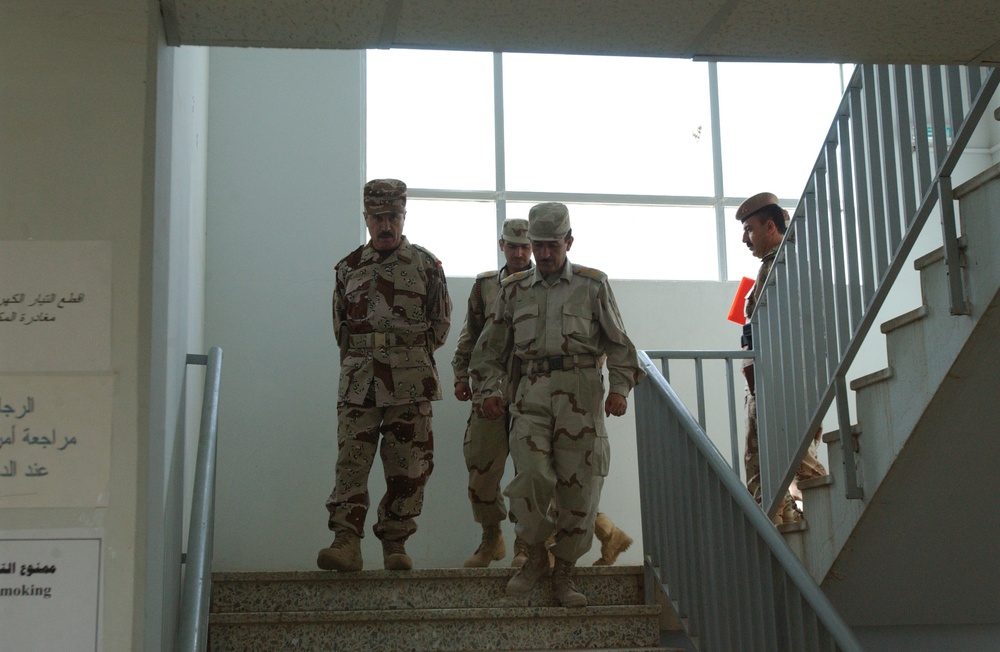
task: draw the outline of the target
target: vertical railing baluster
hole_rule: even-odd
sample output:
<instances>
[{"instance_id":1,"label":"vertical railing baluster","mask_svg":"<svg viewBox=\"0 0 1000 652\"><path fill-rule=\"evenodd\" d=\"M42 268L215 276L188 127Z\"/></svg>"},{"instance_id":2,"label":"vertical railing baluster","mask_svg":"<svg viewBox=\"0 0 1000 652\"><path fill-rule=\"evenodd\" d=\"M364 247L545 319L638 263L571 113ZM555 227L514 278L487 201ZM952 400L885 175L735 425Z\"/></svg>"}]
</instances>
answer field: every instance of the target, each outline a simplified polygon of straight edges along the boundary
<instances>
[{"instance_id":1,"label":"vertical railing baluster","mask_svg":"<svg viewBox=\"0 0 1000 652\"><path fill-rule=\"evenodd\" d=\"M930 165L930 149L928 132L927 101L924 79L925 69L919 66L910 66L909 70L911 102L913 111L915 150L919 180L919 187L921 196L930 188L932 180ZM908 218L908 225L912 224L912 220L916 217L915 213Z\"/></svg>"},{"instance_id":2,"label":"vertical railing baluster","mask_svg":"<svg viewBox=\"0 0 1000 652\"><path fill-rule=\"evenodd\" d=\"M929 81L928 85L931 113L932 138L936 167L940 168L945 159L948 149L948 130L945 112L945 106L943 96L942 73L941 67L931 66L928 70Z\"/></svg>"},{"instance_id":3,"label":"vertical railing baluster","mask_svg":"<svg viewBox=\"0 0 1000 652\"><path fill-rule=\"evenodd\" d=\"M868 165L872 212L872 236L875 244L876 278L880 282L889 265L886 225L886 214L884 186L882 176L882 164L881 141L879 137L879 117L877 104L878 84L873 66L863 65L865 113L865 147L868 151L870 164Z\"/></svg>"},{"instance_id":4,"label":"vertical railing baluster","mask_svg":"<svg viewBox=\"0 0 1000 652\"><path fill-rule=\"evenodd\" d=\"M916 203L918 198L914 183L914 162L915 156L913 136L911 131L910 110L910 100L905 66L898 65L892 67L895 83L897 139L899 150L899 161L900 181L903 204L904 223L908 225L911 218L916 212Z\"/></svg>"},{"instance_id":5,"label":"vertical railing baluster","mask_svg":"<svg viewBox=\"0 0 1000 652\"><path fill-rule=\"evenodd\" d=\"M843 216L841 212L840 191L835 144L828 141L826 150L827 156L828 195L828 215L831 228L832 256L833 265L831 269L836 309L836 318L838 342L838 351L844 351L851 339L852 330L847 297L848 278L845 267L846 263L845 243L843 223Z\"/></svg>"},{"instance_id":6,"label":"vertical railing baluster","mask_svg":"<svg viewBox=\"0 0 1000 652\"><path fill-rule=\"evenodd\" d=\"M888 65L876 67L878 80L879 98L879 132L882 137L882 170L884 185L885 214L887 225L889 259L892 259L895 255L902 236L899 197L899 184L897 176L899 165L896 156L896 151L893 133L894 113L895 106L892 101L891 79Z\"/></svg>"},{"instance_id":7,"label":"vertical railing baluster","mask_svg":"<svg viewBox=\"0 0 1000 652\"><path fill-rule=\"evenodd\" d=\"M860 73L855 76L857 81L852 83L848 90L850 97L851 121L851 140L856 186L861 263L862 302L866 307L875 291L875 259L873 255L872 242L871 201L869 196L868 171L868 153L866 148L865 121L862 98L861 78Z\"/></svg>"},{"instance_id":8,"label":"vertical railing baluster","mask_svg":"<svg viewBox=\"0 0 1000 652\"><path fill-rule=\"evenodd\" d=\"M848 309L851 317L849 330L852 338L862 318L861 277L861 265L858 254L859 244L857 228L857 211L855 199L854 177L851 165L852 161L849 122L849 116L844 112L836 119L839 148L839 161L841 172L840 182L842 187L845 248L847 256L848 284Z\"/></svg>"}]
</instances>

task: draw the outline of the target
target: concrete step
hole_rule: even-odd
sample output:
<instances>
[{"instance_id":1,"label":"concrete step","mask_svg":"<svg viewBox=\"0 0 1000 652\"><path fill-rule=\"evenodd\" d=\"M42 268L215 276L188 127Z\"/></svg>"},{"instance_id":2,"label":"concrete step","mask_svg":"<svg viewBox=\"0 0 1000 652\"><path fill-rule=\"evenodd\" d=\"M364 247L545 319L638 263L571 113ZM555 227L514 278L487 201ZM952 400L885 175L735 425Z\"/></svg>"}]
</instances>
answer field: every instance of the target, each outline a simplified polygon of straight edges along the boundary
<instances>
[{"instance_id":1,"label":"concrete step","mask_svg":"<svg viewBox=\"0 0 1000 652\"><path fill-rule=\"evenodd\" d=\"M355 573L304 572L214 573L209 650L218 651L365 649L391 652L421 650L665 650L660 644L661 605L644 605L643 571L638 567L588 567L575 569L574 583L588 598L589 606L577 609L561 608L552 594L550 582L544 580L527 596L507 599L504 588L515 570L510 568L417 570L408 572L366 571Z\"/></svg>"},{"instance_id":2,"label":"concrete step","mask_svg":"<svg viewBox=\"0 0 1000 652\"><path fill-rule=\"evenodd\" d=\"M211 612L219 613L298 611L328 611L503 607L509 605L537 607L559 606L551 592L551 583L543 580L528 596L514 600L505 596L506 583L516 570L511 568L462 569L422 569L402 573L382 570L352 573L314 572L213 573ZM574 583L587 597L591 606L640 605L644 603L643 575L640 566L578 567L574 573Z\"/></svg>"}]
</instances>

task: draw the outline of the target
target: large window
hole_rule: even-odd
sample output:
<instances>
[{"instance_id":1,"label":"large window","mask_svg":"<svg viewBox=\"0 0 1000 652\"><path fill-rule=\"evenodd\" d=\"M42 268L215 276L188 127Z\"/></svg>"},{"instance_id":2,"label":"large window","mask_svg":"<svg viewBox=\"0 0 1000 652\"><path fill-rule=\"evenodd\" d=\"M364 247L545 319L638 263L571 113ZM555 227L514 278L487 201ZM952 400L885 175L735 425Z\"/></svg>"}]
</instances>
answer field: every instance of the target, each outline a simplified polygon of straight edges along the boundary
<instances>
[{"instance_id":1,"label":"large window","mask_svg":"<svg viewBox=\"0 0 1000 652\"><path fill-rule=\"evenodd\" d=\"M788 209L794 208L840 102L845 72L837 65L709 63L670 59L389 50L367 52L367 177L398 177L410 187L406 233L414 241L427 247L441 258L449 275L471 276L498 264L497 229L504 218L525 217L532 204L556 199L569 205L576 239L569 259L601 269L614 278L727 280L753 275L758 265L742 244L734 209L746 196L766 190L778 194Z\"/></svg>"}]
</instances>

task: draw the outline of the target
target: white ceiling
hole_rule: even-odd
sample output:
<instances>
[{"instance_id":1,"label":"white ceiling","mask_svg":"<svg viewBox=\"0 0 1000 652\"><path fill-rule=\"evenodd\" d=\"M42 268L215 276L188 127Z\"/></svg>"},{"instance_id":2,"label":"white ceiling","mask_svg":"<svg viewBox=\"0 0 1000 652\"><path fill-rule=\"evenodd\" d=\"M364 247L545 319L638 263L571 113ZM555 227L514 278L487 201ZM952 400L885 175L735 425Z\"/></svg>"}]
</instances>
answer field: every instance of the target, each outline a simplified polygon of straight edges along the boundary
<instances>
[{"instance_id":1,"label":"white ceiling","mask_svg":"<svg viewBox=\"0 0 1000 652\"><path fill-rule=\"evenodd\" d=\"M728 60L761 60L877 63L1000 64L1000 0L689 0L159 0L169 44L333 49L418 48L488 51L632 55Z\"/></svg>"}]
</instances>

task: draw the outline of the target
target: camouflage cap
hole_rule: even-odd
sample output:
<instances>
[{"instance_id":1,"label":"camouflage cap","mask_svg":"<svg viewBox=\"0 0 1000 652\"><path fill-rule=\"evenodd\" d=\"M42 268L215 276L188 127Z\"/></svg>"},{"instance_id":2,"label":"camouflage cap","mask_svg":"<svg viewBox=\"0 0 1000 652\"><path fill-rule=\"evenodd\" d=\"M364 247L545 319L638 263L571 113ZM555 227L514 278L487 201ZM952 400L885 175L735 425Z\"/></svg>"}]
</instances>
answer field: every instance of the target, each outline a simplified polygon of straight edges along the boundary
<instances>
[{"instance_id":1,"label":"camouflage cap","mask_svg":"<svg viewBox=\"0 0 1000 652\"><path fill-rule=\"evenodd\" d=\"M527 234L529 226L528 220L516 218L506 220L502 226L501 237L505 243L516 244L530 244Z\"/></svg>"},{"instance_id":2,"label":"camouflage cap","mask_svg":"<svg viewBox=\"0 0 1000 652\"><path fill-rule=\"evenodd\" d=\"M533 241L542 240L562 240L569 232L571 227L568 209L564 204L555 202L548 202L535 205L529 211L529 220L528 238Z\"/></svg>"},{"instance_id":3,"label":"camouflage cap","mask_svg":"<svg viewBox=\"0 0 1000 652\"><path fill-rule=\"evenodd\" d=\"M770 205L779 205L778 197L772 193L766 192L761 192L747 199L741 204L736 213L736 219L741 222L760 210Z\"/></svg>"},{"instance_id":4,"label":"camouflage cap","mask_svg":"<svg viewBox=\"0 0 1000 652\"><path fill-rule=\"evenodd\" d=\"M398 179L385 178L387 179L375 179L366 183L364 187L364 210L373 214L378 214L388 212L401 212L405 210L406 198L406 184Z\"/></svg>"}]
</instances>

